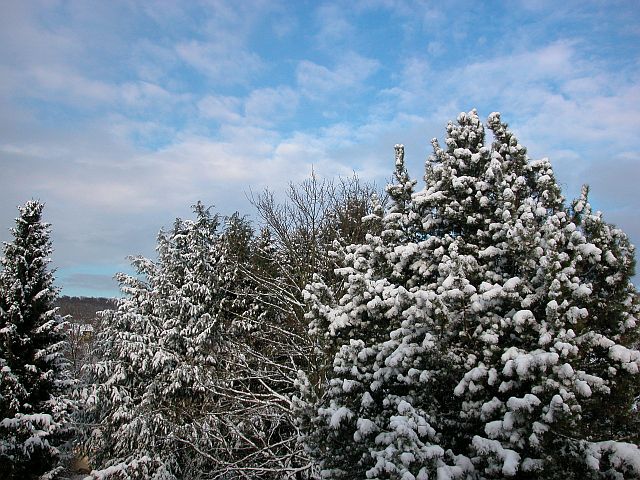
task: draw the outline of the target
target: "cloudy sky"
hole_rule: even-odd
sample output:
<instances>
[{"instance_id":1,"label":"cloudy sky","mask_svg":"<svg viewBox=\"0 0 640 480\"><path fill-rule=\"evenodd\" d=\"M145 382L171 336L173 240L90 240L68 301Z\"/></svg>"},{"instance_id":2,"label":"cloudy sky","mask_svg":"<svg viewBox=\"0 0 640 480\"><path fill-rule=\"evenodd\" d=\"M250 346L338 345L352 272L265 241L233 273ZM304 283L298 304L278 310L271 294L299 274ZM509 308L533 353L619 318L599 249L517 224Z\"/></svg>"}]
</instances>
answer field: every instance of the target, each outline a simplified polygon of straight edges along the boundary
<instances>
[{"instance_id":1,"label":"cloudy sky","mask_svg":"<svg viewBox=\"0 0 640 480\"><path fill-rule=\"evenodd\" d=\"M432 136L442 138L447 121L476 106L483 118L493 111L501 111L533 158L550 157L567 198L576 195L582 182L591 184L593 201L609 221L620 225L636 243L640 242L640 4L636 1L480 1L354 0L341 2L257 0L227 1L3 1L0 19L0 240L8 240L17 205L33 197L46 202L45 218L53 224L54 264L63 295L116 295L113 273L127 269L127 254L153 255L157 230L190 213L190 206L200 199L225 215L237 210L251 214L247 193L269 187L277 191L289 181L304 179L312 170L326 177L355 173L382 186L392 171L393 144L404 142L412 175L420 179Z\"/></svg>"}]
</instances>

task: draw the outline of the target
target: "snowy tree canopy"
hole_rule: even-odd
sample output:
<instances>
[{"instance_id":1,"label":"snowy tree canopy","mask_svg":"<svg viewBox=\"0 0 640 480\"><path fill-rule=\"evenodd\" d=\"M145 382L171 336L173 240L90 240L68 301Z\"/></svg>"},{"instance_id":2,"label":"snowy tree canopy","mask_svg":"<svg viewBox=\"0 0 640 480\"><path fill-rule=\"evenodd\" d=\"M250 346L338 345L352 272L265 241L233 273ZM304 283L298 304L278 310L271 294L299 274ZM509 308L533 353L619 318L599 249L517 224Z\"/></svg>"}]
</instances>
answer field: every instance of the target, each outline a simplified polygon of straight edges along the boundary
<instances>
[{"instance_id":1,"label":"snowy tree canopy","mask_svg":"<svg viewBox=\"0 0 640 480\"><path fill-rule=\"evenodd\" d=\"M492 142L474 110L448 124L445 146L433 140L433 153L426 162L423 188L417 191L404 166L404 146L396 145L395 182L386 188L392 202L386 214L379 209L364 220L381 228L345 251L340 296L319 277L306 288L311 332L330 357L324 375L301 382L306 408L302 408L308 451L318 460L324 478L391 478L404 480L434 478L636 478L640 475L639 418L634 401L640 393L638 337L638 296L630 280L634 270L634 249L623 232L608 224L589 205L587 189L567 207L548 159L532 161L497 112L490 115L485 126L492 132Z\"/></svg>"},{"instance_id":2,"label":"snowy tree canopy","mask_svg":"<svg viewBox=\"0 0 640 480\"><path fill-rule=\"evenodd\" d=\"M176 220L173 229L159 234L156 261L140 257L132 259L139 275L118 277L124 295L116 310L102 312L102 327L98 336L95 363L87 366L83 390L84 408L82 415L84 446L96 468L91 475L97 478L233 478L243 471L255 472L292 471L297 469L291 447L296 448L296 434L286 392L294 389L296 370L285 364L295 353L295 342L284 343L289 348L283 352L280 340L287 333L285 325L270 306L270 299L260 300L261 292L250 273L260 271L267 277L272 269L268 235L255 238L248 222L237 214L223 220L199 203L194 208L195 220Z\"/></svg>"},{"instance_id":3,"label":"snowy tree canopy","mask_svg":"<svg viewBox=\"0 0 640 480\"><path fill-rule=\"evenodd\" d=\"M118 303L117 309L103 312L101 330L98 336L96 350L97 361L86 368L83 420L85 424L85 448L90 451L96 468L95 477L129 475L133 478L178 478L202 462L196 451L210 447L206 430L212 426L200 408L207 399L207 387L211 382L212 368L216 362L224 327L216 313L220 300L226 293L221 289L219 264L225 261L220 248L219 219L200 204L195 207L196 221L177 220L171 230L159 234L157 247L158 259L154 261L141 257L132 258L132 263L138 272L137 276L119 275L118 280L125 295Z\"/></svg>"},{"instance_id":4,"label":"snowy tree canopy","mask_svg":"<svg viewBox=\"0 0 640 480\"><path fill-rule=\"evenodd\" d=\"M48 267L52 250L49 224L42 221L43 203L30 201L19 208L20 214L11 232L15 240L5 244L0 275L0 467L3 478L18 479L33 478L46 473L53 475L63 453L61 449L71 433L70 416L73 404L66 395L72 383L62 354L65 346L63 329L64 323L56 313L54 303L57 296L53 275Z\"/></svg>"},{"instance_id":5,"label":"snowy tree canopy","mask_svg":"<svg viewBox=\"0 0 640 480\"><path fill-rule=\"evenodd\" d=\"M95 352L96 361L85 368L82 391L84 407L80 415L84 448L94 468L92 475L97 478L283 478L312 478L315 467L299 441L298 394L299 371L314 368L317 353L307 333L303 297L304 287L316 270L331 275L339 256L329 256L327 251L365 238L360 218L367 213L372 186L361 185L355 177L336 184L314 178L299 184L291 184L287 203L279 204L268 190L254 201L265 223L257 236L247 220L237 214L223 218L213 214L201 204L194 206L195 220L176 220L173 228L158 235L157 260L135 257L132 262L139 275L118 275L123 295L116 310L103 312Z\"/></svg>"}]
</instances>

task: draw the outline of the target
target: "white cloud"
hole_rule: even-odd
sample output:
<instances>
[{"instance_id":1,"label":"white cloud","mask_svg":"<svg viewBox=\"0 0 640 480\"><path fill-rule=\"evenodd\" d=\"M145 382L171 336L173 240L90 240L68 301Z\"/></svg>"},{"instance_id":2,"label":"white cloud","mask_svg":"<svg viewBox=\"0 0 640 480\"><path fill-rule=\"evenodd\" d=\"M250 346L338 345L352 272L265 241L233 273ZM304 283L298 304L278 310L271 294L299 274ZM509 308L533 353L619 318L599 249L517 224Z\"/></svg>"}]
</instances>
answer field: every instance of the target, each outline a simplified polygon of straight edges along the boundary
<instances>
[{"instance_id":1,"label":"white cloud","mask_svg":"<svg viewBox=\"0 0 640 480\"><path fill-rule=\"evenodd\" d=\"M318 31L315 36L315 40L317 45L324 49L333 49L337 46L349 41L357 31L347 18L346 9L341 5L325 3L318 7L316 11L316 21L319 27Z\"/></svg>"},{"instance_id":2,"label":"white cloud","mask_svg":"<svg viewBox=\"0 0 640 480\"><path fill-rule=\"evenodd\" d=\"M248 183L260 174L259 169L261 162L267 158L268 153L272 148L271 143L260 138L268 137L268 133L258 129L237 127L231 134L234 138L217 141L206 137L188 136L158 152L148 154L147 158L156 162L155 167L159 170L164 182L175 185L176 190L190 189L195 185L210 182L229 182L237 184Z\"/></svg>"},{"instance_id":3,"label":"white cloud","mask_svg":"<svg viewBox=\"0 0 640 480\"><path fill-rule=\"evenodd\" d=\"M83 101L85 106L99 103L113 101L118 95L118 86L101 81L92 79L65 66L51 65L37 65L20 72L16 79L18 84L13 86L13 92L24 94L29 93L32 97L44 99L53 99L57 102L62 103L81 104Z\"/></svg>"},{"instance_id":4,"label":"white cloud","mask_svg":"<svg viewBox=\"0 0 640 480\"><path fill-rule=\"evenodd\" d=\"M198 108L201 116L225 122L231 122L235 123L242 120L242 101L238 97L219 95L207 95L198 102Z\"/></svg>"},{"instance_id":5,"label":"white cloud","mask_svg":"<svg viewBox=\"0 0 640 480\"><path fill-rule=\"evenodd\" d=\"M198 108L201 116L219 121L223 123L252 125L273 126L279 121L289 118L295 113L299 102L299 94L290 87L280 86L275 88L261 88L253 90L244 98L220 95L207 95L198 102Z\"/></svg>"},{"instance_id":6,"label":"white cloud","mask_svg":"<svg viewBox=\"0 0 640 480\"><path fill-rule=\"evenodd\" d=\"M262 59L256 54L225 42L216 43L212 42L202 42L193 40L177 44L176 49L177 55L186 63L213 81L224 84L245 83L249 80L250 76L261 70L264 66Z\"/></svg>"},{"instance_id":7,"label":"white cloud","mask_svg":"<svg viewBox=\"0 0 640 480\"><path fill-rule=\"evenodd\" d=\"M245 101L245 113L248 118L253 119L258 123L273 124L275 121L288 118L295 113L299 102L299 94L290 87L281 86L276 88L265 88L253 90Z\"/></svg>"},{"instance_id":8,"label":"white cloud","mask_svg":"<svg viewBox=\"0 0 640 480\"><path fill-rule=\"evenodd\" d=\"M169 91L157 84L146 81L140 81L138 82L128 82L119 87L119 95L126 104L138 107L162 105L171 106L179 102L184 102L190 100L191 95L187 94L177 94Z\"/></svg>"},{"instance_id":9,"label":"white cloud","mask_svg":"<svg viewBox=\"0 0 640 480\"><path fill-rule=\"evenodd\" d=\"M59 146L52 149L51 147L40 144L24 144L20 145L6 144L0 144L0 154L4 154L9 156L42 158L47 157L51 159L58 159L62 158L70 152L69 148Z\"/></svg>"},{"instance_id":10,"label":"white cloud","mask_svg":"<svg viewBox=\"0 0 640 480\"><path fill-rule=\"evenodd\" d=\"M3 63L18 68L31 64L40 64L44 63L55 64L66 62L71 58L77 58L84 50L84 43L79 41L77 33L68 28L46 28L37 22L37 13L46 9L42 2L27 2L13 1L11 2L4 2L0 19L0 57Z\"/></svg>"},{"instance_id":11,"label":"white cloud","mask_svg":"<svg viewBox=\"0 0 640 480\"><path fill-rule=\"evenodd\" d=\"M377 60L364 57L355 53L346 53L332 69L305 59L299 63L296 74L297 82L302 92L312 98L321 98L328 94L339 93L345 93L345 89L353 89L358 90L363 88L367 79L378 70L380 65Z\"/></svg>"}]
</instances>

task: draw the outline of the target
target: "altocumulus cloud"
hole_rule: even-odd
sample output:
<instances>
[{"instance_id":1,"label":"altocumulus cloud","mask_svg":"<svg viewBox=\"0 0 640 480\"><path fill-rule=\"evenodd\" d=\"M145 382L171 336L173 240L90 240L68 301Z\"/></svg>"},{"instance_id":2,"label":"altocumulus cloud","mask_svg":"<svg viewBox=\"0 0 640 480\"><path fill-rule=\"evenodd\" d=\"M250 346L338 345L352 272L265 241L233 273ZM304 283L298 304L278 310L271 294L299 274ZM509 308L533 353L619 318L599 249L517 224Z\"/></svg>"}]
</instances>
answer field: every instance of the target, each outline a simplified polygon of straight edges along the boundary
<instances>
[{"instance_id":1,"label":"altocumulus cloud","mask_svg":"<svg viewBox=\"0 0 640 480\"><path fill-rule=\"evenodd\" d=\"M269 187L275 190L314 171L325 176L357 174L380 185L389 177L394 143L405 143L413 176L420 178L431 136L442 136L445 124L459 112L476 106L484 117L496 109L509 121L533 157L549 156L568 197L576 195L582 182L592 184L594 202L636 241L640 241L637 188L640 115L639 9L631 2L616 2L614 6L584 2L508 2L460 2L429 6L410 0L305 3L221 0L180 3L112 2L5 2L0 23L0 233L5 240L17 206L33 196L47 202L46 217L54 224L55 260L64 294L116 293L109 276L125 267L127 254L152 255L157 230L177 216L189 215L189 206L199 199L225 213L251 211L245 193Z\"/></svg>"}]
</instances>

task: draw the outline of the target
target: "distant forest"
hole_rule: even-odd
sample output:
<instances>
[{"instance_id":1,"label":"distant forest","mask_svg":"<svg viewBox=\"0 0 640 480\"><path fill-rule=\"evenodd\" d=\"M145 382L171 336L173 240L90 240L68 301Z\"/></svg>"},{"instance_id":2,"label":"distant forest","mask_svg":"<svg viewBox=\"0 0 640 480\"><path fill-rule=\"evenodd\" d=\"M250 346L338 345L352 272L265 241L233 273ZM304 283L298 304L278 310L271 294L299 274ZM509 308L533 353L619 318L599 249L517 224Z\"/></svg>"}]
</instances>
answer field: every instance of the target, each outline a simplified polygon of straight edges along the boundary
<instances>
[{"instance_id":1,"label":"distant forest","mask_svg":"<svg viewBox=\"0 0 640 480\"><path fill-rule=\"evenodd\" d=\"M94 323L97 317L96 312L114 308L116 304L116 300L107 298L97 297L83 297L61 296L56 300L56 306L59 308L58 313L63 316L71 315L71 320L75 323Z\"/></svg>"}]
</instances>

